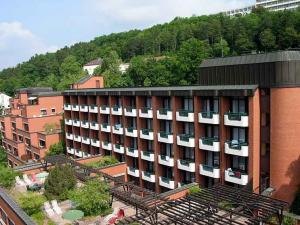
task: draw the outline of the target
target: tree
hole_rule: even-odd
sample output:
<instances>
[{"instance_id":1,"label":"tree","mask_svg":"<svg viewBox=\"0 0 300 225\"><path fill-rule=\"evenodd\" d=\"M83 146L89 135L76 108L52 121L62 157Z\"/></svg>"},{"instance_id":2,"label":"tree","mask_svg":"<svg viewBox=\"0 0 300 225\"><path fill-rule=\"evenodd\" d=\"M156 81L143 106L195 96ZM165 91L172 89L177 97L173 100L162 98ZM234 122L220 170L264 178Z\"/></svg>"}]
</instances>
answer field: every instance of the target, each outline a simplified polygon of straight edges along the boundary
<instances>
[{"instance_id":1,"label":"tree","mask_svg":"<svg viewBox=\"0 0 300 225\"><path fill-rule=\"evenodd\" d=\"M53 144L49 147L49 151L45 154L48 156L51 156L56 155L65 154L65 149L64 144L61 140L60 142Z\"/></svg>"},{"instance_id":2,"label":"tree","mask_svg":"<svg viewBox=\"0 0 300 225\"><path fill-rule=\"evenodd\" d=\"M32 192L26 192L26 193L21 195L18 199L18 202L22 209L30 216L37 214L41 211L41 208L46 200L46 198L42 195Z\"/></svg>"},{"instance_id":3,"label":"tree","mask_svg":"<svg viewBox=\"0 0 300 225\"><path fill-rule=\"evenodd\" d=\"M252 50L256 48L253 47L255 46L252 40L251 41L249 37L246 33L242 33L238 35L236 40L235 44L237 47L237 52L240 53L247 53Z\"/></svg>"},{"instance_id":4,"label":"tree","mask_svg":"<svg viewBox=\"0 0 300 225\"><path fill-rule=\"evenodd\" d=\"M260 38L259 36L260 42L262 46L265 51L275 49L276 45L276 38L272 32L272 30L270 29L265 29L264 31L260 33Z\"/></svg>"},{"instance_id":5,"label":"tree","mask_svg":"<svg viewBox=\"0 0 300 225\"><path fill-rule=\"evenodd\" d=\"M72 191L70 191L69 196L70 199L75 203L77 207L76 208L83 211L86 217L87 216L103 215L110 207L109 203L110 201L110 196L108 190L109 187L106 183L95 180L91 180L93 181L88 181L85 185Z\"/></svg>"},{"instance_id":6,"label":"tree","mask_svg":"<svg viewBox=\"0 0 300 225\"><path fill-rule=\"evenodd\" d=\"M8 161L7 156L7 155L3 148L3 147L0 146L0 166L6 166L7 164L7 159Z\"/></svg>"},{"instance_id":7,"label":"tree","mask_svg":"<svg viewBox=\"0 0 300 225\"><path fill-rule=\"evenodd\" d=\"M55 168L50 171L48 176L45 182L45 196L49 199L65 200L68 196L68 191L72 190L75 186L77 182L76 183L76 178L74 174L74 171L72 167L68 165L62 166L60 165L56 165Z\"/></svg>"},{"instance_id":8,"label":"tree","mask_svg":"<svg viewBox=\"0 0 300 225\"><path fill-rule=\"evenodd\" d=\"M4 188L10 188L14 186L15 182L15 177L19 175L20 174L12 169L12 168L1 165L0 166L0 186Z\"/></svg>"},{"instance_id":9,"label":"tree","mask_svg":"<svg viewBox=\"0 0 300 225\"><path fill-rule=\"evenodd\" d=\"M213 52L214 56L219 57L224 57L229 55L230 51L230 49L226 40L222 39L221 39L213 45Z\"/></svg>"}]
</instances>

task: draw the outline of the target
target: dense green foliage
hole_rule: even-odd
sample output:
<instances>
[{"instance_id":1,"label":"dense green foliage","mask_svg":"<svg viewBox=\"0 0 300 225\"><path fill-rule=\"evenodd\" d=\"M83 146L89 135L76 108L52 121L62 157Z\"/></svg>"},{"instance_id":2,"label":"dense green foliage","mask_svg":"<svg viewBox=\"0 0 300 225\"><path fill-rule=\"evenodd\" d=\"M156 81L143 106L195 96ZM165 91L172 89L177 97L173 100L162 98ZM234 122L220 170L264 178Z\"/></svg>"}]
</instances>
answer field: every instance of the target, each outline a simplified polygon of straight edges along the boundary
<instances>
[{"instance_id":1,"label":"dense green foliage","mask_svg":"<svg viewBox=\"0 0 300 225\"><path fill-rule=\"evenodd\" d=\"M47 156L51 156L56 155L65 154L65 146L64 142L60 141L60 142L54 144L49 147L49 151L46 154Z\"/></svg>"},{"instance_id":2,"label":"dense green foliage","mask_svg":"<svg viewBox=\"0 0 300 225\"><path fill-rule=\"evenodd\" d=\"M137 30L98 37L88 43L79 43L72 46L63 48L54 53L33 56L29 61L4 70L0 74L0 90L12 95L17 88L35 86L51 86L57 89L63 89L84 75L81 66L90 61L100 57L104 59L104 70L97 71L104 74L107 86L149 86L164 85L193 84L196 79L196 69L201 62L203 58L241 54L252 51L270 51L298 47L300 42L300 10L279 12L268 12L263 9L256 9L252 14L230 18L221 14L186 18L176 18L169 23L154 26L141 31ZM131 63L129 71L122 75L116 70L116 65L120 60Z\"/></svg>"},{"instance_id":3,"label":"dense green foliage","mask_svg":"<svg viewBox=\"0 0 300 225\"><path fill-rule=\"evenodd\" d=\"M193 186L189 188L188 193L188 194L192 195L190 194L196 194L200 192L201 192L201 188L198 186Z\"/></svg>"},{"instance_id":4,"label":"dense green foliage","mask_svg":"<svg viewBox=\"0 0 300 225\"><path fill-rule=\"evenodd\" d=\"M26 193L21 195L18 199L18 202L22 209L30 216L31 216L40 212L44 202L46 201L46 198L42 195L32 192L26 192Z\"/></svg>"},{"instance_id":5,"label":"dense green foliage","mask_svg":"<svg viewBox=\"0 0 300 225\"><path fill-rule=\"evenodd\" d=\"M79 209L83 211L85 216L104 215L110 207L109 203L110 199L110 196L108 190L108 186L106 183L95 180L93 181L86 182L85 185L81 187L69 192L69 197L72 201L76 203L77 207L77 209Z\"/></svg>"},{"instance_id":6,"label":"dense green foliage","mask_svg":"<svg viewBox=\"0 0 300 225\"><path fill-rule=\"evenodd\" d=\"M7 166L7 155L3 148L3 147L0 146L0 166Z\"/></svg>"},{"instance_id":7,"label":"dense green foliage","mask_svg":"<svg viewBox=\"0 0 300 225\"><path fill-rule=\"evenodd\" d=\"M19 173L15 171L11 168L3 165L0 165L0 186L6 188L10 188L14 186L15 182L15 177L19 175Z\"/></svg>"},{"instance_id":8,"label":"dense green foliage","mask_svg":"<svg viewBox=\"0 0 300 225\"><path fill-rule=\"evenodd\" d=\"M111 165L115 164L119 162L114 156L105 156L101 157L98 161L94 162L88 163L86 165L96 168L100 168Z\"/></svg>"},{"instance_id":9,"label":"dense green foliage","mask_svg":"<svg viewBox=\"0 0 300 225\"><path fill-rule=\"evenodd\" d=\"M66 200L68 196L68 192L73 189L76 185L77 182L75 177L73 168L72 167L68 165L62 166L57 165L56 167L49 172L49 176L47 178L45 182L45 195L49 200L53 199L62 200Z\"/></svg>"},{"instance_id":10,"label":"dense green foliage","mask_svg":"<svg viewBox=\"0 0 300 225\"><path fill-rule=\"evenodd\" d=\"M291 212L296 214L299 215L300 215L300 187L295 196L295 198L290 208Z\"/></svg>"}]
</instances>

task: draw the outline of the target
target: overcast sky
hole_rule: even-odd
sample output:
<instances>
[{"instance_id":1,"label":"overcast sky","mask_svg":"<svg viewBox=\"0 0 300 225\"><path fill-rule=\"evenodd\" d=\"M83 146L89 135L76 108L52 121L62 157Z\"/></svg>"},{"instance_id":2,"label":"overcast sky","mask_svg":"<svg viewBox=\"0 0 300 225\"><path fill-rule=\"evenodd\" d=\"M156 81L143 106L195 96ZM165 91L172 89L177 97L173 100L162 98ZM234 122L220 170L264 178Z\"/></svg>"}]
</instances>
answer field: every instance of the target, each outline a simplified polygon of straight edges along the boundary
<instances>
[{"instance_id":1,"label":"overcast sky","mask_svg":"<svg viewBox=\"0 0 300 225\"><path fill-rule=\"evenodd\" d=\"M71 45L77 42L90 40L97 36L114 32L126 31L135 28L140 29L149 27L155 24L167 22L178 16L185 16L200 15L220 12L253 4L254 0L0 0L0 70L7 67L14 66L19 63L29 59L32 55L39 53L52 52L66 45Z\"/></svg>"}]
</instances>

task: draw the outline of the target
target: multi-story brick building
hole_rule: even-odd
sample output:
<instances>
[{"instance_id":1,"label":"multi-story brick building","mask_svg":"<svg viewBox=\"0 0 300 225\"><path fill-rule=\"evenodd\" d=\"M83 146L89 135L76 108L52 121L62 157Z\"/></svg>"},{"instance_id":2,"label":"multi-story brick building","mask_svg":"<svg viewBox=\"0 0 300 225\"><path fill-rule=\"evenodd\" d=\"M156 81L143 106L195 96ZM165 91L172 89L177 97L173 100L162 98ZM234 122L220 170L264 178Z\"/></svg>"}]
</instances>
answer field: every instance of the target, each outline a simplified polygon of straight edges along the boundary
<instances>
[{"instance_id":1,"label":"multi-story brick building","mask_svg":"<svg viewBox=\"0 0 300 225\"><path fill-rule=\"evenodd\" d=\"M1 131L3 139L2 141L2 145L8 154L8 161L10 166L16 166L25 164L29 162L36 161L42 159L51 145L58 142L61 138L61 125L63 109L63 98L60 92L55 92L50 88L25 88L18 91L16 97L11 100L11 108L7 115L0 117Z\"/></svg>"},{"instance_id":2,"label":"multi-story brick building","mask_svg":"<svg viewBox=\"0 0 300 225\"><path fill-rule=\"evenodd\" d=\"M191 182L197 182L206 187L219 182L248 188L256 192L263 192L268 188L276 198L291 201L299 183L300 160L299 139L300 126L300 52L284 51L283 52L205 60L200 67L198 86L172 87L126 88L68 90L63 93L64 99L66 141L68 154L76 158L95 154L112 155L128 164L126 179L159 193L176 188Z\"/></svg>"}]
</instances>

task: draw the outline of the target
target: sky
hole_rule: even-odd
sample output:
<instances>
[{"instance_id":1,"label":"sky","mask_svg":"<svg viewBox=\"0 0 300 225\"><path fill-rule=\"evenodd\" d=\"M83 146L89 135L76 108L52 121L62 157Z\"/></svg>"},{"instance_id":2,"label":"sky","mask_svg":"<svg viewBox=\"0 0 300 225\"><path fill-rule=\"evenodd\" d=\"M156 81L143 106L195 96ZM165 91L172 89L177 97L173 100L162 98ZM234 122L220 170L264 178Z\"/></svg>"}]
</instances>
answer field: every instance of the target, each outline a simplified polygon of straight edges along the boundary
<instances>
[{"instance_id":1,"label":"sky","mask_svg":"<svg viewBox=\"0 0 300 225\"><path fill-rule=\"evenodd\" d=\"M49 52L53 52L60 48L82 41L89 41L100 35L116 32L126 31L132 29L143 29L159 23L168 22L178 16L185 17L215 13L250 5L255 2L252 0L0 0L0 70L17 65L17 64L27 60L34 55Z\"/></svg>"}]
</instances>

